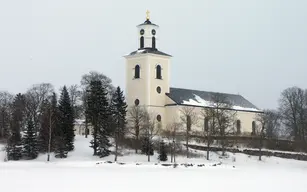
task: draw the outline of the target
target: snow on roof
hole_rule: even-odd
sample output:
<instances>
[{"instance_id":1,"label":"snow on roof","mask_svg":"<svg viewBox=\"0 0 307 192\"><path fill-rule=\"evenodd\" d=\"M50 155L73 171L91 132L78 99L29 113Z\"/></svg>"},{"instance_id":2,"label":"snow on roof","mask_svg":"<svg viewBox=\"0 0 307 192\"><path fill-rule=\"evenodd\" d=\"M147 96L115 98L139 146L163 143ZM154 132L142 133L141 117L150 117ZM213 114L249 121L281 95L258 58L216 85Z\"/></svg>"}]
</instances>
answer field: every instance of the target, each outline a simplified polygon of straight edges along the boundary
<instances>
[{"instance_id":1,"label":"snow on roof","mask_svg":"<svg viewBox=\"0 0 307 192\"><path fill-rule=\"evenodd\" d=\"M166 56L170 56L170 57L172 56L156 49L152 48L143 48L132 52L128 54L125 55L128 56L140 54L144 54L148 53L160 55Z\"/></svg>"},{"instance_id":2,"label":"snow on roof","mask_svg":"<svg viewBox=\"0 0 307 192\"><path fill-rule=\"evenodd\" d=\"M187 105L203 107L214 107L214 103L212 100L212 96L218 93L210 92L202 91L185 89L175 88L170 88L170 93L166 94L179 105ZM231 108L235 110L242 111L247 111L262 112L258 108L243 97L240 95L231 94L223 93L219 93L219 94L223 95L232 106Z\"/></svg>"}]
</instances>

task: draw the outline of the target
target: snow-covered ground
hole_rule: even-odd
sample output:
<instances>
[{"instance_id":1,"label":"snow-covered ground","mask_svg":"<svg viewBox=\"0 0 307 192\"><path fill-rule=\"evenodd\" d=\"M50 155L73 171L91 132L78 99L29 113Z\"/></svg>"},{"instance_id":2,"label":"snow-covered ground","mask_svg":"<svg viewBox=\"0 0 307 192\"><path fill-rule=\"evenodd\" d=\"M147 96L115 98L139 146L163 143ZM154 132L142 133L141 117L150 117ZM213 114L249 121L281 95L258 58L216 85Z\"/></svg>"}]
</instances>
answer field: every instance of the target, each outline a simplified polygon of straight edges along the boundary
<instances>
[{"instance_id":1,"label":"snow-covered ground","mask_svg":"<svg viewBox=\"0 0 307 192\"><path fill-rule=\"evenodd\" d=\"M219 155L215 153L211 153L209 162L205 160L205 153L200 151L194 151L201 157L188 159L184 157L177 157L177 163L194 163L193 167L178 166L177 168L161 166L158 162L156 154L151 158L152 162L148 164L146 156L133 154L133 151L123 150L124 156L119 156L119 162L124 162L124 165L103 163L107 160L113 161L114 155L102 159L92 156L92 150L89 146L89 139L78 136L75 143L76 150L72 152L67 159L56 159L52 156L51 162L46 163L46 155L40 155L38 159L30 161L3 162L4 156L4 152L0 152L0 189L4 191L17 191L30 192L42 191L46 192L65 191L79 192L104 191L131 191L135 192L144 191L148 192L167 191L185 191L189 190L223 192L243 192L247 191L251 192L284 191L306 190L304 183L307 177L307 162L302 161L290 160L272 157L268 158L264 157L262 162L258 162L257 157L252 157L242 154L233 154L229 153L229 158L225 159L219 159ZM205 167L198 167L199 164L205 164ZM223 164L215 166L219 161ZM136 165L137 162L142 165Z\"/></svg>"}]
</instances>

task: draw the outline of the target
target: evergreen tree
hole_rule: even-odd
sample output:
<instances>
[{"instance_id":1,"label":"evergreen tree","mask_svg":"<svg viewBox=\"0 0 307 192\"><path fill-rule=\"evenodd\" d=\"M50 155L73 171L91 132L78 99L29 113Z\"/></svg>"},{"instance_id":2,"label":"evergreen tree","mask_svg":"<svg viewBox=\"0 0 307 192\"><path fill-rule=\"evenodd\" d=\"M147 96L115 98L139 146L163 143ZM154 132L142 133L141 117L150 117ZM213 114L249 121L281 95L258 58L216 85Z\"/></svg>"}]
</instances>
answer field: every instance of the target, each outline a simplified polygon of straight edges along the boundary
<instances>
[{"instance_id":1,"label":"evergreen tree","mask_svg":"<svg viewBox=\"0 0 307 192\"><path fill-rule=\"evenodd\" d=\"M115 161L117 161L117 157L118 151L119 140L123 137L125 133L126 117L127 110L127 106L123 92L120 88L118 86L112 98L111 103L112 120L115 130L114 129L115 147Z\"/></svg>"},{"instance_id":2,"label":"evergreen tree","mask_svg":"<svg viewBox=\"0 0 307 192\"><path fill-rule=\"evenodd\" d=\"M55 136L55 152L54 150L55 154L55 157L58 158L66 158L67 156L68 150L67 152L66 137L64 136L64 132L60 129L56 129Z\"/></svg>"},{"instance_id":3,"label":"evergreen tree","mask_svg":"<svg viewBox=\"0 0 307 192\"><path fill-rule=\"evenodd\" d=\"M153 144L149 138L147 137L143 137L142 140L142 147L141 149L142 153L147 155L147 156L155 154L154 153L153 148Z\"/></svg>"},{"instance_id":4,"label":"evergreen tree","mask_svg":"<svg viewBox=\"0 0 307 192\"><path fill-rule=\"evenodd\" d=\"M27 127L25 133L25 135L23 139L23 156L27 159L33 159L37 158L38 154L38 145L36 135L34 131L34 125L32 120L30 118L27 123Z\"/></svg>"},{"instance_id":5,"label":"evergreen tree","mask_svg":"<svg viewBox=\"0 0 307 192\"><path fill-rule=\"evenodd\" d=\"M44 153L48 151L49 138L50 126L50 110L51 104L47 99L44 101L43 102L40 110L41 114L41 119L39 132L38 139L39 147L39 151Z\"/></svg>"},{"instance_id":6,"label":"evergreen tree","mask_svg":"<svg viewBox=\"0 0 307 192\"><path fill-rule=\"evenodd\" d=\"M20 133L21 131L24 118L25 110L25 100L23 95L19 94L17 94L14 100L12 108L12 119L10 125L10 135L7 142L7 148L6 146L7 156L8 160L17 160L21 159L22 155L22 150L21 135Z\"/></svg>"},{"instance_id":7,"label":"evergreen tree","mask_svg":"<svg viewBox=\"0 0 307 192\"><path fill-rule=\"evenodd\" d=\"M93 155L97 155L101 157L107 156L111 153L108 148L111 146L108 138L109 134L108 129L109 123L108 121L110 117L109 105L107 99L107 93L106 89L102 85L101 81L91 81L89 88L87 91L87 101L86 113L88 121L92 125L93 129L93 139L90 143L94 151Z\"/></svg>"},{"instance_id":8,"label":"evergreen tree","mask_svg":"<svg viewBox=\"0 0 307 192\"><path fill-rule=\"evenodd\" d=\"M98 137L98 142L97 155L100 157L104 157L109 156L111 151L109 149L110 145L111 146L110 142L108 138L108 134L106 130L102 128L103 129L100 129Z\"/></svg>"},{"instance_id":9,"label":"evergreen tree","mask_svg":"<svg viewBox=\"0 0 307 192\"><path fill-rule=\"evenodd\" d=\"M160 143L160 147L158 159L161 161L167 161L168 158L167 155L166 147L164 141L161 141Z\"/></svg>"},{"instance_id":10,"label":"evergreen tree","mask_svg":"<svg viewBox=\"0 0 307 192\"><path fill-rule=\"evenodd\" d=\"M55 148L55 140L56 130L58 126L59 128L59 114L57 98L56 93L53 93L51 100L51 127L50 131L51 131L49 140L51 141L47 142L50 144L50 151L53 151Z\"/></svg>"},{"instance_id":11,"label":"evergreen tree","mask_svg":"<svg viewBox=\"0 0 307 192\"><path fill-rule=\"evenodd\" d=\"M59 126L62 131L61 131L64 135L65 144L67 149L67 151L72 151L74 148L74 136L75 138L74 129L74 122L73 107L72 107L68 91L67 90L66 86L64 86L62 91L59 103Z\"/></svg>"}]
</instances>

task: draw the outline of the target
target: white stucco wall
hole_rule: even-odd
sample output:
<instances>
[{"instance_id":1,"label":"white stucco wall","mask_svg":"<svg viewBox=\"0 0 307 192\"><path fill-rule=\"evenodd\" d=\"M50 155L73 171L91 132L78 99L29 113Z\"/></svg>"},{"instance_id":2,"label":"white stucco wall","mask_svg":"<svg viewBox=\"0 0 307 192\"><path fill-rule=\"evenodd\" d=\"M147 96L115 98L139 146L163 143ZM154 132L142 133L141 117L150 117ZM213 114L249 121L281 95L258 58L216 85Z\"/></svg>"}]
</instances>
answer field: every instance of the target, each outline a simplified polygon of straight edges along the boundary
<instances>
[{"instance_id":1,"label":"white stucco wall","mask_svg":"<svg viewBox=\"0 0 307 192\"><path fill-rule=\"evenodd\" d=\"M234 120L240 120L241 122L241 133L243 134L250 135L252 131L252 122L255 121L257 127L258 125L259 127L259 122L256 121L256 119L257 113L253 112L243 111L235 111L236 113L236 119ZM174 122L181 122L181 118L179 117L184 116L182 112L184 107L186 107L187 106L177 105L173 105L169 106L166 106L166 121L164 124L168 125ZM204 117L202 114L202 108L200 107L191 107L193 108L193 112L198 116L197 119L198 119L197 124L192 126L192 131L199 131L199 132L203 131L204 127ZM236 126L235 123L234 126Z\"/></svg>"},{"instance_id":2,"label":"white stucco wall","mask_svg":"<svg viewBox=\"0 0 307 192\"><path fill-rule=\"evenodd\" d=\"M134 105L135 98L140 100L140 105L144 105L156 107L159 106L164 106L166 102L165 99L166 99L165 94L169 92L169 80L170 76L169 74L170 64L170 60L168 56L157 55L148 53L146 54L141 54L130 56L126 56L126 97L128 105ZM140 65L140 79L134 79L134 74L136 65ZM161 69L162 79L156 79L156 69L157 65L161 65L162 71ZM158 86L161 87L161 93L158 93L156 90Z\"/></svg>"}]
</instances>

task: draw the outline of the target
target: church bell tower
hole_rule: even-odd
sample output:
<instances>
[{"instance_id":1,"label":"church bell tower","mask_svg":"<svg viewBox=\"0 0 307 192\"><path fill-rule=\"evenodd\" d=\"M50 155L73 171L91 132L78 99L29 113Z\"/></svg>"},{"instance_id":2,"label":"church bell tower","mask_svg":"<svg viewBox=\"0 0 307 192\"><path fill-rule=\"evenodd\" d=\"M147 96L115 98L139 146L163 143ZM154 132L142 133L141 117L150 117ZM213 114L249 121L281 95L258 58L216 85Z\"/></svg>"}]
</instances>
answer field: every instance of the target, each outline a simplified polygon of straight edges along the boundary
<instances>
[{"instance_id":1,"label":"church bell tower","mask_svg":"<svg viewBox=\"0 0 307 192\"><path fill-rule=\"evenodd\" d=\"M158 44L159 26L150 21L149 10L145 13L147 14L145 22L137 26L137 30L138 46L136 50L125 56L126 62L126 98L128 106L129 107L136 105L147 107L150 111L156 115L158 121L162 121L165 115L166 93L169 93L170 87L170 61L171 55L165 53L159 50Z\"/></svg>"}]
</instances>

